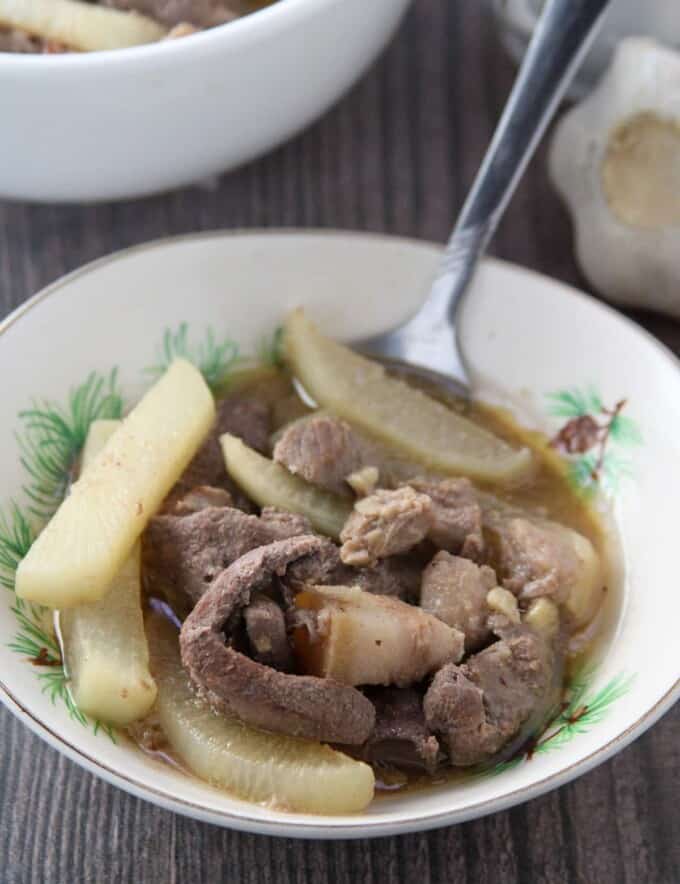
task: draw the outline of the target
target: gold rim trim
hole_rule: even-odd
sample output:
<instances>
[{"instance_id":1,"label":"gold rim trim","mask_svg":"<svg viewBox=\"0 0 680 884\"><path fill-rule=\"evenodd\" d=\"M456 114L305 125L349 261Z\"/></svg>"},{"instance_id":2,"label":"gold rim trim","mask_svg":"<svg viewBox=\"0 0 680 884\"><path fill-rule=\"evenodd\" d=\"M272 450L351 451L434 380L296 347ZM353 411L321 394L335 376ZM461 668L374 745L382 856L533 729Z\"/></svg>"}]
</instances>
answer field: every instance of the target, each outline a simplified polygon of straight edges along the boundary
<instances>
[{"instance_id":1,"label":"gold rim trim","mask_svg":"<svg viewBox=\"0 0 680 884\"><path fill-rule=\"evenodd\" d=\"M320 817L313 822L300 821L293 814L287 819L271 821L223 810L215 810L144 783L109 766L69 741L38 718L0 681L0 698L17 717L51 745L66 747L69 756L83 766L104 772L104 779L124 789L128 785L140 794L147 795L152 802L180 812L184 809L201 816L204 820L237 828L291 837L290 828L298 828L301 837L314 837L313 832L336 837L370 835L372 830L379 830L375 836L415 831L458 823L506 809L563 785L608 759L646 731L680 698L680 677L674 684L650 709L618 735L596 750L554 774L501 796L472 804L460 810L439 811L394 821L361 817L358 823L337 822L331 817ZM61 277L38 292L9 314L0 324L0 337L32 309L76 279L122 258L172 244L231 236L334 236L390 242L401 241L406 245L442 249L440 244L422 240L371 233L323 229L269 228L206 231L157 239L103 256ZM492 259L492 263L543 279L568 291L574 296L588 300L591 304L630 326L649 341L680 373L680 360L650 333L610 307L563 283L498 259Z\"/></svg>"}]
</instances>

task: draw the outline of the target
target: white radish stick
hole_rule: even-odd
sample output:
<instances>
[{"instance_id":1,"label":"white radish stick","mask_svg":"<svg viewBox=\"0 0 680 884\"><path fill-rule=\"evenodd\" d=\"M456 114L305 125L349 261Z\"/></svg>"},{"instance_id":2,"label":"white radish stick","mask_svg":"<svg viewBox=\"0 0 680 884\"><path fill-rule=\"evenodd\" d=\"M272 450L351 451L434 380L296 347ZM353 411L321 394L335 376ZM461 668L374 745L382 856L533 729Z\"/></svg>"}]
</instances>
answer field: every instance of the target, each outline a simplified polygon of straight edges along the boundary
<instances>
[{"instance_id":1,"label":"white radish stick","mask_svg":"<svg viewBox=\"0 0 680 884\"><path fill-rule=\"evenodd\" d=\"M176 360L126 418L72 489L19 566L16 577L16 593L23 598L59 609L102 598L131 552L143 530L202 443L215 418L214 399L200 372L186 360Z\"/></svg>"},{"instance_id":2,"label":"white radish stick","mask_svg":"<svg viewBox=\"0 0 680 884\"><path fill-rule=\"evenodd\" d=\"M168 30L152 19L134 12L127 12L73 0L0 0L0 27L20 29L42 39L59 43L75 50L85 51L108 50L155 42L166 36Z\"/></svg>"},{"instance_id":3,"label":"white radish stick","mask_svg":"<svg viewBox=\"0 0 680 884\"><path fill-rule=\"evenodd\" d=\"M67 609L61 612L59 622L70 690L79 709L97 719L119 726L125 726L145 716L155 701L157 689L149 670L149 653L141 608L140 547L138 542L107 592L99 601ZM101 420L93 422L89 430L82 458L82 471L86 470L119 426L121 421Z\"/></svg>"}]
</instances>

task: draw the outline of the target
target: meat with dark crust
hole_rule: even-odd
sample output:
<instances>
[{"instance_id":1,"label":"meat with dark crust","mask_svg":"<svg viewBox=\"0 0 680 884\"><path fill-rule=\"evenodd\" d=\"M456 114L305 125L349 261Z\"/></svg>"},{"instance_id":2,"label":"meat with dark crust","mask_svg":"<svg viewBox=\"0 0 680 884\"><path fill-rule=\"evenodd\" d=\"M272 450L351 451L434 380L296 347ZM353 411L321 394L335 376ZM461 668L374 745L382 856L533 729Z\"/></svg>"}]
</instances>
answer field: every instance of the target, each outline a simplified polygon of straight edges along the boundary
<instances>
[{"instance_id":1,"label":"meat with dark crust","mask_svg":"<svg viewBox=\"0 0 680 884\"><path fill-rule=\"evenodd\" d=\"M200 600L183 625L180 635L182 660L196 689L216 710L235 714L247 723L273 731L315 740L358 745L364 742L373 730L375 719L375 708L364 695L354 688L329 679L285 674L255 661L230 645L230 629L255 592L267 589L275 577L295 579L296 568L303 566L309 579L315 558L322 558L329 541L312 535L304 535L258 548L246 554L220 575Z\"/></svg>"}]
</instances>

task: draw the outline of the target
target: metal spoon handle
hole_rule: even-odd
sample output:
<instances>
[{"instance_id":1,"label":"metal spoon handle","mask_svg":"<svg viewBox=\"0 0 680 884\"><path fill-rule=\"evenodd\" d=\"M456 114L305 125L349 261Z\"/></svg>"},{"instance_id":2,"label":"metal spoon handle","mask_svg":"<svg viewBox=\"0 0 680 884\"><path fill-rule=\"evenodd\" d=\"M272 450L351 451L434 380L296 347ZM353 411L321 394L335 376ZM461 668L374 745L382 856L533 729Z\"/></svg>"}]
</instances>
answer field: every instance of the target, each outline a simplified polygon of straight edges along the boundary
<instances>
[{"instance_id":1,"label":"metal spoon handle","mask_svg":"<svg viewBox=\"0 0 680 884\"><path fill-rule=\"evenodd\" d=\"M440 270L428 298L428 311L451 323L459 299L465 290L532 155L578 67L588 49L611 0L548 0L497 128L447 246Z\"/></svg>"}]
</instances>

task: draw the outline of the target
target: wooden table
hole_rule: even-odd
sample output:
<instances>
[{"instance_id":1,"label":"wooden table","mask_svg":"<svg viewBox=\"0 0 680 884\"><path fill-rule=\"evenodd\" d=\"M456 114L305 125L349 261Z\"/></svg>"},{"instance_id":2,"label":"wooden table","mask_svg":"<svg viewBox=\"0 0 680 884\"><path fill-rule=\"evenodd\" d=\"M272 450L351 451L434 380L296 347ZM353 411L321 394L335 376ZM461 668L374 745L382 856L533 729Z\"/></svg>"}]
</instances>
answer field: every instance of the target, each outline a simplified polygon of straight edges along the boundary
<instances>
[{"instance_id":1,"label":"wooden table","mask_svg":"<svg viewBox=\"0 0 680 884\"><path fill-rule=\"evenodd\" d=\"M45 884L88 882L237 882L379 884L558 882L665 884L680 881L680 705L636 743L580 780L520 807L473 822L429 833L371 841L310 843L239 834L186 819L144 803L91 776L49 748L2 709L0 713L0 881ZM264 227L326 227L381 231L441 241L445 238L486 145L512 80L513 70L499 46L490 13L479 0L418 0L389 51L344 101L308 132L273 154L216 182L145 201L82 207L39 207L0 203L0 317L59 275L106 253L156 237L215 228ZM569 223L546 178L544 155L539 155L515 198L494 244L493 253L587 289L573 261ZM680 326L663 318L641 315L635 317L680 354Z\"/></svg>"}]
</instances>

